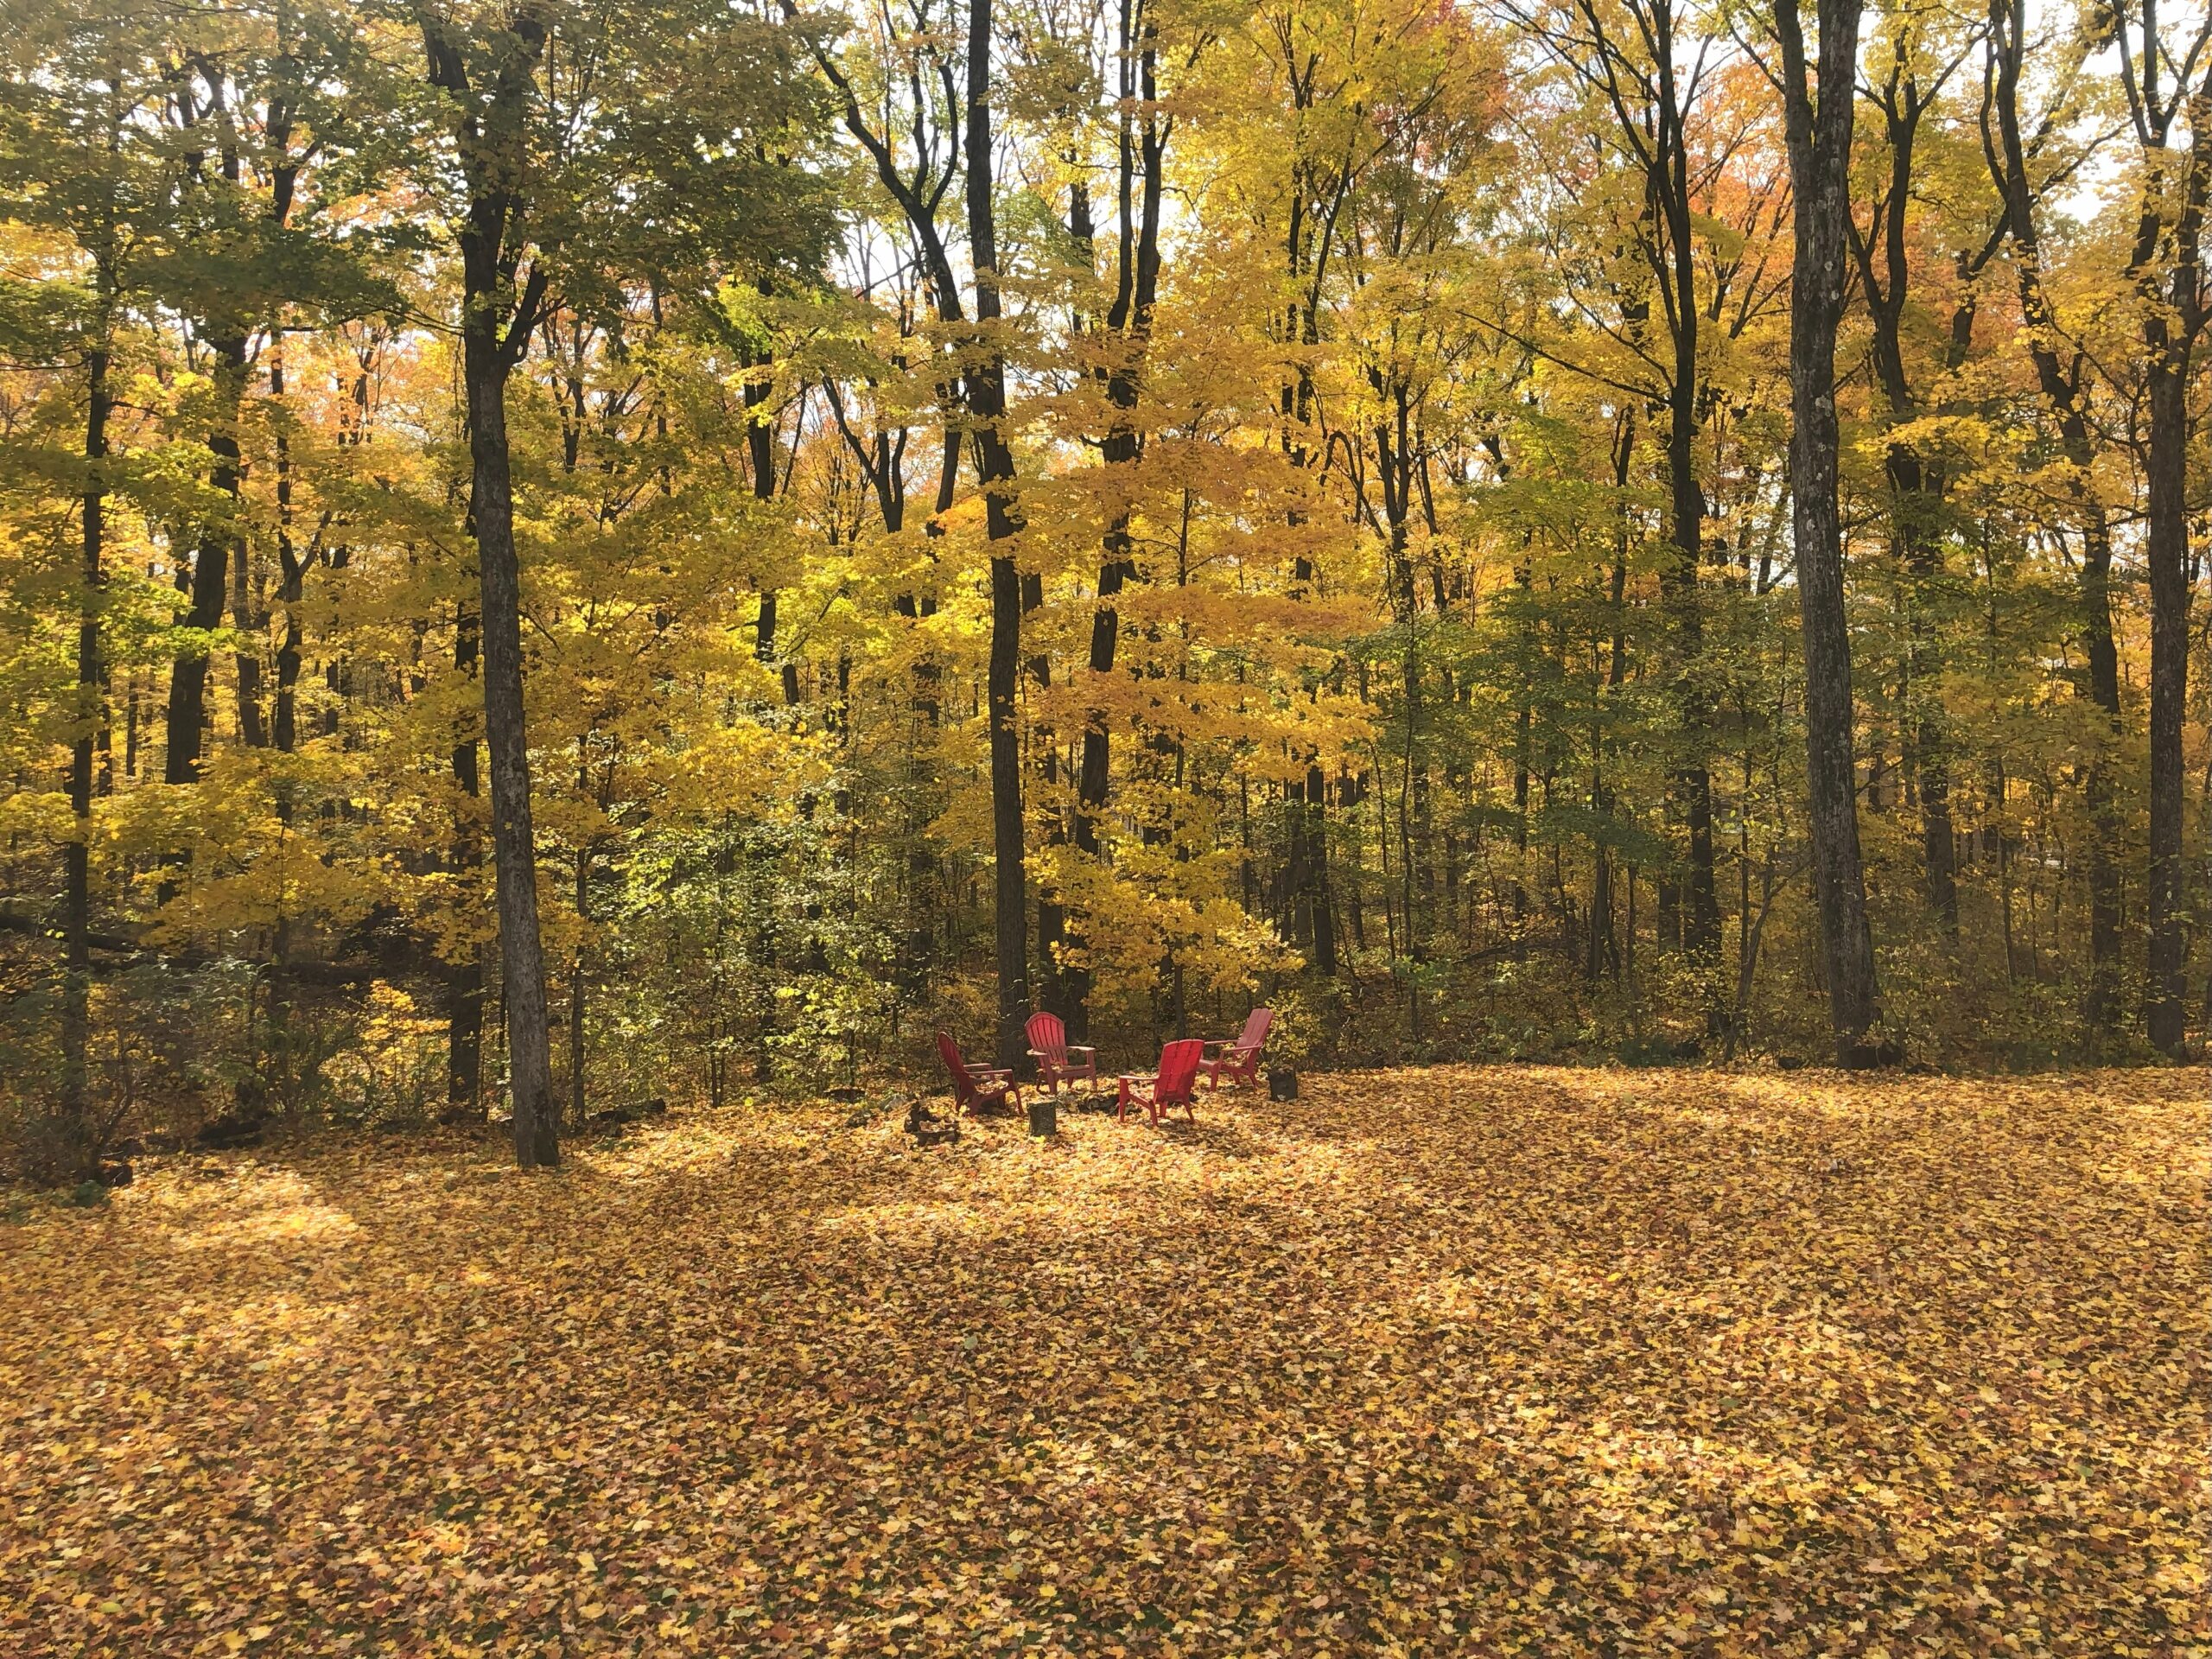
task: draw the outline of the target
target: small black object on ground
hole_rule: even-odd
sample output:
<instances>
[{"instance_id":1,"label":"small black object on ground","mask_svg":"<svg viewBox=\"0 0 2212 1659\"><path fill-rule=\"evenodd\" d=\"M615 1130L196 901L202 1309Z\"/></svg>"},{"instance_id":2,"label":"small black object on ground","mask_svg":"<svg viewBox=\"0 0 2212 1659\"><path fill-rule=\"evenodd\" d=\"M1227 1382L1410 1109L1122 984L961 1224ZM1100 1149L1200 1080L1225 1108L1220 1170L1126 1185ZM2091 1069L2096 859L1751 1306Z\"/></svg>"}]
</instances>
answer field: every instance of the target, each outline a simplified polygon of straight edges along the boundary
<instances>
[{"instance_id":1,"label":"small black object on ground","mask_svg":"<svg viewBox=\"0 0 2212 1659\"><path fill-rule=\"evenodd\" d=\"M961 1136L957 1109L948 1116L932 1111L918 1098L909 1106L905 1122L905 1131L922 1147L957 1141Z\"/></svg>"},{"instance_id":2,"label":"small black object on ground","mask_svg":"<svg viewBox=\"0 0 2212 1659\"><path fill-rule=\"evenodd\" d=\"M596 1133L618 1134L625 1128L645 1118L665 1114L669 1109L665 1099L654 1097L620 1105L588 1115L585 1121L586 1130Z\"/></svg>"},{"instance_id":3,"label":"small black object on ground","mask_svg":"<svg viewBox=\"0 0 2212 1659\"><path fill-rule=\"evenodd\" d=\"M234 1149L257 1145L261 1141L266 1126L264 1118L258 1113L239 1109L217 1118L201 1128L194 1137L197 1146L210 1149Z\"/></svg>"},{"instance_id":4,"label":"small black object on ground","mask_svg":"<svg viewBox=\"0 0 2212 1659\"><path fill-rule=\"evenodd\" d=\"M1048 1094L1029 1101L1027 1108L1028 1127L1032 1136L1050 1137L1057 1133L1057 1101Z\"/></svg>"},{"instance_id":5,"label":"small black object on ground","mask_svg":"<svg viewBox=\"0 0 2212 1659\"><path fill-rule=\"evenodd\" d=\"M1268 1076L1269 1097L1273 1101L1282 1102L1297 1100L1299 1092L1298 1075L1294 1070L1287 1067L1269 1068Z\"/></svg>"}]
</instances>

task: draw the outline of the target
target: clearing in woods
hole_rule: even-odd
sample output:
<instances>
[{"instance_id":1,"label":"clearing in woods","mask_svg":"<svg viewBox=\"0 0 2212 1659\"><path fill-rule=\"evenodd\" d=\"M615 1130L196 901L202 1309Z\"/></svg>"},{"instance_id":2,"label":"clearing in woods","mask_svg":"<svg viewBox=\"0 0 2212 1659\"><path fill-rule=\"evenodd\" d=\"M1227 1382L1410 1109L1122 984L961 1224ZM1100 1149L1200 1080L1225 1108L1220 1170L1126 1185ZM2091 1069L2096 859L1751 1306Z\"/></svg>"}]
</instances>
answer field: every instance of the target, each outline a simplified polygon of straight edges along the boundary
<instances>
[{"instance_id":1,"label":"clearing in woods","mask_svg":"<svg viewBox=\"0 0 2212 1659\"><path fill-rule=\"evenodd\" d=\"M798 1653L2203 1653L2207 1376L2204 1076L2170 1070L1995 1080L1534 1069L1442 1069L1311 1078L1300 1103L1203 1102L1194 1130L1065 1115L1055 1143L994 1122L952 1147L912 1152L896 1122L764 1109L683 1115L535 1178L505 1168L505 1148L406 1140L168 1160L98 1212L19 1206L0 1233L0 1650L10 1655Z\"/></svg>"}]
</instances>

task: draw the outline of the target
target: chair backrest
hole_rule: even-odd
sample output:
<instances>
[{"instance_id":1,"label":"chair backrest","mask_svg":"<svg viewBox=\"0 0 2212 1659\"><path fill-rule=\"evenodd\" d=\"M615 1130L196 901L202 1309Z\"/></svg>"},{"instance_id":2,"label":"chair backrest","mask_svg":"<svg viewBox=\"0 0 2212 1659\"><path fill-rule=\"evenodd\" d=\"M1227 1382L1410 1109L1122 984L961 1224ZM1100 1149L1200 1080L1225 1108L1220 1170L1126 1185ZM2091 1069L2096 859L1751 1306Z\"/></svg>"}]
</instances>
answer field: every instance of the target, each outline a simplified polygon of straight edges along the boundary
<instances>
[{"instance_id":1,"label":"chair backrest","mask_svg":"<svg viewBox=\"0 0 2212 1659\"><path fill-rule=\"evenodd\" d=\"M956 1099L964 1105L974 1094L973 1080L954 1041L948 1033L941 1030L936 1033L936 1042L940 1057L951 1077L954 1085Z\"/></svg>"},{"instance_id":2,"label":"chair backrest","mask_svg":"<svg viewBox=\"0 0 2212 1659\"><path fill-rule=\"evenodd\" d=\"M1273 1012L1271 1007L1255 1007L1249 1015L1242 1034L1235 1047L1247 1051L1256 1051L1263 1044L1271 1025Z\"/></svg>"},{"instance_id":3,"label":"chair backrest","mask_svg":"<svg viewBox=\"0 0 2212 1659\"><path fill-rule=\"evenodd\" d=\"M1041 1011L1032 1015L1027 1022L1026 1030L1029 1046L1056 1069L1066 1065L1066 1043L1065 1025L1060 1017L1049 1012Z\"/></svg>"},{"instance_id":4,"label":"chair backrest","mask_svg":"<svg viewBox=\"0 0 2212 1659\"><path fill-rule=\"evenodd\" d=\"M1191 1039L1168 1042L1161 1052L1154 1099L1160 1104L1190 1103L1205 1046L1201 1039Z\"/></svg>"}]
</instances>

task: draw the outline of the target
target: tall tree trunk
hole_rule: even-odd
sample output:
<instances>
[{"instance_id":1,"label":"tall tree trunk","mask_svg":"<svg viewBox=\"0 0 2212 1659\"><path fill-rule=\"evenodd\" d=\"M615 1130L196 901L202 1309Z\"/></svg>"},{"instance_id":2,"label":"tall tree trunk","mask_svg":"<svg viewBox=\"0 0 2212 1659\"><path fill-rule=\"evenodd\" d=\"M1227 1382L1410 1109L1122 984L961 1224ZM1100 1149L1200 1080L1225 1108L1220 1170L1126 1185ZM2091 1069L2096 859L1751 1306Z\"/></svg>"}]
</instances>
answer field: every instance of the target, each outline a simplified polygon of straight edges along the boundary
<instances>
[{"instance_id":1,"label":"tall tree trunk","mask_svg":"<svg viewBox=\"0 0 2212 1659\"><path fill-rule=\"evenodd\" d=\"M1657 274L1671 285L1670 322L1673 345L1668 449L1674 556L1665 581L1677 660L1676 701L1688 752L1675 771L1675 789L1688 833L1687 904L1681 918L1683 947L1694 957L1717 958L1721 932L1714 868L1711 782L1706 760L1712 700L1703 681L1700 582L1706 501L1696 468L1694 441L1702 420L1695 232L1687 124L1674 57L1675 10L1670 0L1654 8L1662 67L1656 79L1658 97L1656 189L1667 225L1667 267ZM1720 1013L1717 1001L1708 1007L1708 1022L1717 1029Z\"/></svg>"},{"instance_id":2,"label":"tall tree trunk","mask_svg":"<svg viewBox=\"0 0 2212 1659\"><path fill-rule=\"evenodd\" d=\"M1116 288L1103 324L1117 353L1103 373L1114 422L1100 443L1103 465L1130 468L1143 454L1142 437L1131 418L1138 404L1159 275L1166 124L1156 109L1156 48L1150 19L1137 29L1129 3L1123 0L1120 19L1122 93L1118 152ZM1120 634L1116 599L1125 582L1137 577L1128 506L1115 507L1103 533L1087 668L1095 678L1112 672ZM1079 760L1073 838L1080 851L1095 858L1101 854L1096 823L1107 801L1110 774L1110 735L1103 710L1092 709L1086 719ZM1066 975L1063 999L1072 1034L1088 1037L1090 975L1078 968ZM1141 128L1135 105L1144 105Z\"/></svg>"},{"instance_id":3,"label":"tall tree trunk","mask_svg":"<svg viewBox=\"0 0 2212 1659\"><path fill-rule=\"evenodd\" d=\"M234 546L232 569L231 607L232 626L242 642L233 653L240 740L247 748L266 747L270 741L262 702L262 669L257 633L265 633L266 618L257 614L254 607L249 543L241 536Z\"/></svg>"},{"instance_id":4,"label":"tall tree trunk","mask_svg":"<svg viewBox=\"0 0 2212 1659\"><path fill-rule=\"evenodd\" d=\"M1632 407L1624 410L1614 450L1615 512L1618 520L1607 596L1610 631L1605 690L1599 708L1608 711L1620 695L1626 668L1626 596L1630 537L1626 494L1633 454L1635 419ZM1593 983L1607 970L1618 978L1622 956L1614 933L1612 866L1610 846L1601 837L1594 843L1591 938L1585 978ZM1612 752L1609 720L1601 714L1592 741L1592 810L1601 826L1610 827L1614 798L1607 771Z\"/></svg>"},{"instance_id":5,"label":"tall tree trunk","mask_svg":"<svg viewBox=\"0 0 2212 1659\"><path fill-rule=\"evenodd\" d=\"M2212 188L2212 65L2208 64L2192 109L2190 149L2182 159L2178 188L2166 180L2171 216L2146 197L2133 264L2141 297L2149 427L2145 467L2148 499L2146 549L2152 612L2149 730L2148 958L2145 1022L2151 1042L2168 1055L2179 1057L2184 1045L2187 887L2183 840L2183 728L2186 702L2191 593L2188 573L2188 391L2196 343L2209 320L2202 249L2208 194ZM2146 160L2164 164L2171 120L2188 92L2184 82L2162 101L2154 78L2161 51L2154 6L2146 0L2141 9L2143 83L2133 105ZM2161 243L2170 238L2170 251L2159 270Z\"/></svg>"},{"instance_id":6,"label":"tall tree trunk","mask_svg":"<svg viewBox=\"0 0 2212 1659\"><path fill-rule=\"evenodd\" d=\"M448 1111L460 1121L477 1121L481 1112L480 1080L485 982L481 952L472 944L466 959L452 965L448 977ZM471 803L480 798L481 782L477 736L472 729L457 734L449 761L454 782ZM455 620L454 668L464 678L475 676L478 657L478 636L474 611L465 601L459 607ZM481 860L473 822L457 836L451 861L455 871L474 873Z\"/></svg>"},{"instance_id":7,"label":"tall tree trunk","mask_svg":"<svg viewBox=\"0 0 2212 1659\"><path fill-rule=\"evenodd\" d=\"M1939 512L1943 488L1942 467L1927 462L1912 444L1892 436L1885 454L1893 555L1906 573L1910 601L1905 676L1919 708L1911 714L1922 823L1923 881L1929 906L1946 936L1955 938L1958 929L1955 836L1953 824L1948 734L1939 702L1928 690L1938 660L1929 603L1943 558ZM1909 22L1898 22L1902 37L1891 43L1887 83L1867 94L1885 118L1889 163L1886 188L1865 237L1848 220L1845 228L1856 252L1872 333L1871 357L1892 423L1910 423L1920 413L1906 371L1903 333L1911 270L1907 211L1916 188L1915 161L1919 124L1936 98L1935 89L1923 90L1914 65ZM1973 289L1968 286L1955 313L1948 367L1955 370L1965 357L1961 328L1970 330ZM1969 282L1980 265L1962 251L1961 277Z\"/></svg>"},{"instance_id":8,"label":"tall tree trunk","mask_svg":"<svg viewBox=\"0 0 2212 1659\"><path fill-rule=\"evenodd\" d=\"M1912 613L1909 620L1908 671L1922 709L1915 722L1923 841L1923 880L1929 903L1944 934L1955 938L1959 925L1956 873L1956 841L1950 801L1950 766L1946 726L1938 702L1925 683L1934 674L1936 650L1926 603L1941 564L1941 537L1929 521L1933 503L1922 460L1910 446L1892 444L1885 463L1897 521L1897 542L1912 588Z\"/></svg>"},{"instance_id":9,"label":"tall tree trunk","mask_svg":"<svg viewBox=\"0 0 2212 1659\"><path fill-rule=\"evenodd\" d=\"M2088 812L2091 969L2083 1014L2094 1028L2108 1030L2119 1011L2121 903L2118 821L2113 774L2120 713L2118 658L2108 593L2113 554L2108 518L2093 480L2094 450L2078 359L2071 371L2060 362L2056 321L2043 285L2035 196L2019 121L2018 90L2024 58L2024 0L1995 0L1991 8L1992 105L1998 143L1990 157L1995 182L2004 195L2027 345L2041 391L2057 427L2062 450L2072 472L2082 545L2077 590L2087 671L2084 685L2100 722L2083 768L2084 802Z\"/></svg>"},{"instance_id":10,"label":"tall tree trunk","mask_svg":"<svg viewBox=\"0 0 2212 1659\"><path fill-rule=\"evenodd\" d=\"M2084 1011L2092 1026L2107 1030L2117 1021L2120 1002L2120 940L2123 906L2120 851L2120 831L2113 774L2120 738L2120 709L2118 647L2113 633L2109 589L2113 550L2099 507L2092 531L2086 535L2079 587L2090 698L2101 718L2084 776L2084 798L2091 824L2089 854L2091 976Z\"/></svg>"},{"instance_id":11,"label":"tall tree trunk","mask_svg":"<svg viewBox=\"0 0 2212 1659\"><path fill-rule=\"evenodd\" d=\"M2184 492L2188 422L2184 352L2180 364L2154 361L2150 388L2149 522L2147 549L2152 607L2149 737L2149 830L2147 1032L2151 1041L2164 1052L2178 1057L2183 1046L2186 889L2183 821L2183 723L2186 698L2190 601Z\"/></svg>"},{"instance_id":12,"label":"tall tree trunk","mask_svg":"<svg viewBox=\"0 0 2212 1659\"><path fill-rule=\"evenodd\" d=\"M571 963L568 1017L570 1109L569 1122L573 1130L582 1132L587 1119L587 1065L586 1048L587 988L585 955L582 932L589 925L589 849L579 847L575 856L575 904L581 935Z\"/></svg>"},{"instance_id":13,"label":"tall tree trunk","mask_svg":"<svg viewBox=\"0 0 2212 1659\"><path fill-rule=\"evenodd\" d=\"M1039 1006L1067 1020L1069 995L1073 988L1062 960L1068 918L1056 887L1040 882L1036 907L1037 938L1036 963ZM1033 730L1040 785L1049 803L1058 793L1059 783L1058 755L1053 732L1040 722ZM1064 848L1068 839L1067 817L1055 801L1048 813L1046 836L1048 847ZM1031 571L1021 578L1022 608L1025 614L1039 609L1043 602L1042 575ZM1032 683L1041 695L1051 688L1050 654L1040 652L1028 658L1027 669Z\"/></svg>"},{"instance_id":14,"label":"tall tree trunk","mask_svg":"<svg viewBox=\"0 0 2212 1659\"><path fill-rule=\"evenodd\" d=\"M995 326L1001 315L996 267L991 124L991 0L971 0L967 54L966 200L979 338L979 360L966 376L969 410L974 421L977 478L985 497L987 537L994 550L990 562L991 634L988 680L988 714L994 832L998 1065L1012 1068L1024 1064L1027 1046L1024 1027L1029 1011L1025 831L1016 701L1020 652L1021 583L1009 543L1020 524L1013 498L1014 461L1002 425L1006 415L1004 352Z\"/></svg>"},{"instance_id":15,"label":"tall tree trunk","mask_svg":"<svg viewBox=\"0 0 2212 1659\"><path fill-rule=\"evenodd\" d=\"M1706 734L1711 725L1707 696L1701 683L1702 620L1700 575L1704 500L1693 453L1694 418L1677 398L1669 442L1674 552L1663 584L1676 660L1676 702L1683 728L1684 756L1675 770L1674 785L1688 835L1688 861L1677 886L1681 947L1693 956L1711 957L1719 950L1720 926L1715 878L1710 773L1704 759Z\"/></svg>"},{"instance_id":16,"label":"tall tree trunk","mask_svg":"<svg viewBox=\"0 0 2212 1659\"><path fill-rule=\"evenodd\" d=\"M754 499L766 502L778 494L774 428L760 416L772 394L772 384L748 374L741 391L747 413L747 442ZM755 655L763 664L775 664L778 655L779 593L769 588L760 592L755 626ZM798 662L786 660L780 667L779 683L786 707L798 704L802 696ZM771 359L765 355L756 361L747 354L745 365L749 370L769 367Z\"/></svg>"},{"instance_id":17,"label":"tall tree trunk","mask_svg":"<svg viewBox=\"0 0 2212 1659\"><path fill-rule=\"evenodd\" d=\"M1524 556L1515 566L1516 614L1515 633L1518 697L1515 718L1512 785L1515 818L1514 833L1515 865L1512 887L1513 956L1516 961L1526 957L1529 901L1527 874L1534 734L1535 655L1537 648L1534 635L1532 608L1533 569L1525 551L1528 538L1523 537Z\"/></svg>"},{"instance_id":18,"label":"tall tree trunk","mask_svg":"<svg viewBox=\"0 0 2212 1659\"><path fill-rule=\"evenodd\" d=\"M77 701L67 784L73 830L65 849L64 935L65 957L60 1018L61 1074L57 1117L48 1137L48 1155L59 1174L85 1176L93 1173L97 1152L89 1103L90 943L89 859L95 746L105 719L105 670L101 635L107 428L111 405L105 283L100 331L86 359L87 404L83 454L86 470L80 502L81 535L78 581Z\"/></svg>"},{"instance_id":19,"label":"tall tree trunk","mask_svg":"<svg viewBox=\"0 0 2212 1659\"><path fill-rule=\"evenodd\" d=\"M512 360L490 317L490 308L472 290L462 334L473 475L472 511L477 537L486 745L489 760L495 874L516 1153L523 1166L558 1163L557 1120L550 1088L550 1039L537 895L519 609L519 575L512 526L512 505L504 397Z\"/></svg>"},{"instance_id":20,"label":"tall tree trunk","mask_svg":"<svg viewBox=\"0 0 2212 1659\"><path fill-rule=\"evenodd\" d=\"M517 557L505 391L543 311L548 274L542 257L533 262L519 296L514 290L522 254L518 191L526 177L526 123L536 96L535 74L545 46L544 20L533 10L515 11L499 33L486 85L472 88L465 57L435 13L420 12L432 84L452 95L468 204L459 238L462 257L462 366L472 467L471 518L477 550L482 686L514 1139L518 1163L525 1167L558 1164L558 1125L551 1087L544 963L538 913Z\"/></svg>"},{"instance_id":21,"label":"tall tree trunk","mask_svg":"<svg viewBox=\"0 0 2212 1659\"><path fill-rule=\"evenodd\" d=\"M1319 765L1309 765L1300 813L1304 822L1307 854L1306 880L1310 916L1313 968L1325 978L1334 978L1340 970L1329 862L1325 779Z\"/></svg>"},{"instance_id":22,"label":"tall tree trunk","mask_svg":"<svg viewBox=\"0 0 2212 1659\"><path fill-rule=\"evenodd\" d=\"M1856 812L1853 709L1842 537L1838 499L1839 435L1834 400L1834 346L1847 280L1849 172L1859 15L1859 0L1827 0L1818 13L1819 64L1808 68L1796 0L1777 0L1795 226L1791 315L1791 493L1805 664L1809 810L1815 879L1834 1042L1840 1065L1862 1065L1873 1058L1866 1037L1877 1016L1873 965Z\"/></svg>"},{"instance_id":23,"label":"tall tree trunk","mask_svg":"<svg viewBox=\"0 0 2212 1659\"><path fill-rule=\"evenodd\" d=\"M287 387L280 347L270 365L270 397L280 407L275 445L277 551L279 565L279 601L283 608L283 631L276 655L276 681L271 725L273 746L282 753L294 753L296 742L296 689L302 664L302 630L298 611L303 598L305 562L300 555L292 530L292 484L289 441L284 431L281 405Z\"/></svg>"},{"instance_id":24,"label":"tall tree trunk","mask_svg":"<svg viewBox=\"0 0 2212 1659\"><path fill-rule=\"evenodd\" d=\"M238 548L240 474L236 418L245 372L246 341L242 335L214 340L211 348L217 363L215 379L223 416L208 434L207 443L213 458L208 478L212 489L227 503L228 520L201 528L195 547L186 626L202 635L220 627L228 593L230 563ZM173 659L167 715L166 783L186 784L199 780L206 720L206 687L213 655L203 636Z\"/></svg>"}]
</instances>

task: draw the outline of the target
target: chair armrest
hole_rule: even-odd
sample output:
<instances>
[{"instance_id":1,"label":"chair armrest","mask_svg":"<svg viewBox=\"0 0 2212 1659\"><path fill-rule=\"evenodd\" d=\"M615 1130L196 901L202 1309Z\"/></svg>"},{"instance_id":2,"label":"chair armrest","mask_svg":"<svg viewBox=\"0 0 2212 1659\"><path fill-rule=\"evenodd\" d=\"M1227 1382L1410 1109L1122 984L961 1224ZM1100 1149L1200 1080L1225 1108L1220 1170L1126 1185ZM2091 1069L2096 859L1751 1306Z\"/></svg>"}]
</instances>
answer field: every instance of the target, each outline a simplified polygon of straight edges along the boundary
<instances>
[{"instance_id":1,"label":"chair armrest","mask_svg":"<svg viewBox=\"0 0 2212 1659\"><path fill-rule=\"evenodd\" d=\"M1147 1074L1118 1074L1117 1081L1124 1083L1155 1083L1159 1075L1155 1072Z\"/></svg>"},{"instance_id":2,"label":"chair armrest","mask_svg":"<svg viewBox=\"0 0 2212 1659\"><path fill-rule=\"evenodd\" d=\"M1071 1045L1067 1051L1070 1055L1080 1054L1090 1056L1094 1065L1096 1052L1094 1046Z\"/></svg>"},{"instance_id":3,"label":"chair armrest","mask_svg":"<svg viewBox=\"0 0 2212 1659\"><path fill-rule=\"evenodd\" d=\"M1011 1068L971 1068L972 1074L981 1079L994 1081L1011 1081L1014 1076Z\"/></svg>"},{"instance_id":4,"label":"chair armrest","mask_svg":"<svg viewBox=\"0 0 2212 1659\"><path fill-rule=\"evenodd\" d=\"M1234 1047L1234 1039L1204 1039L1202 1052L1205 1051L1219 1051Z\"/></svg>"}]
</instances>

